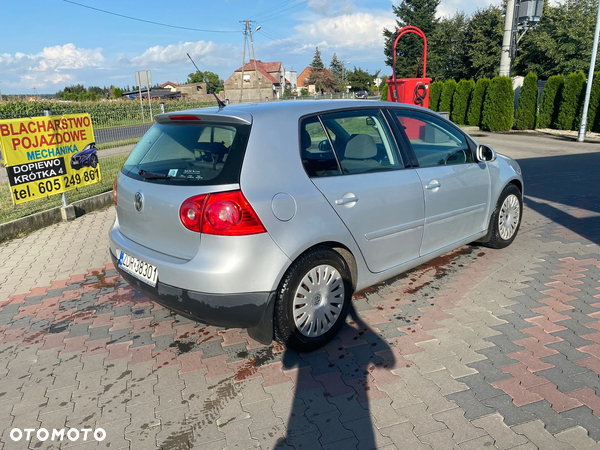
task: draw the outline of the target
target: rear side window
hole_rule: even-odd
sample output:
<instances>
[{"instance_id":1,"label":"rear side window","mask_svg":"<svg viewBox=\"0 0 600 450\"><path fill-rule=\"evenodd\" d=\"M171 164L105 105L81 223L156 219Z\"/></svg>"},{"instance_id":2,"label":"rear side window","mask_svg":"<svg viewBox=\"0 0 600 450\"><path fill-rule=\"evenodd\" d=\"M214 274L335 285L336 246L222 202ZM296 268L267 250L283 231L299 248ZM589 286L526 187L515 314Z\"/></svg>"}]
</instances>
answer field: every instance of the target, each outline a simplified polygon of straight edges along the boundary
<instances>
[{"instance_id":1,"label":"rear side window","mask_svg":"<svg viewBox=\"0 0 600 450\"><path fill-rule=\"evenodd\" d=\"M195 125L185 124L154 124L132 151L123 168L123 173L130 177L157 183L183 185L213 185L239 183L242 162L250 131L250 125L210 124Z\"/></svg>"},{"instance_id":2,"label":"rear side window","mask_svg":"<svg viewBox=\"0 0 600 450\"><path fill-rule=\"evenodd\" d=\"M311 177L320 177L338 175L340 174L338 163L328 137L319 120L317 117L311 117L302 121L300 132L301 159L307 173Z\"/></svg>"}]
</instances>

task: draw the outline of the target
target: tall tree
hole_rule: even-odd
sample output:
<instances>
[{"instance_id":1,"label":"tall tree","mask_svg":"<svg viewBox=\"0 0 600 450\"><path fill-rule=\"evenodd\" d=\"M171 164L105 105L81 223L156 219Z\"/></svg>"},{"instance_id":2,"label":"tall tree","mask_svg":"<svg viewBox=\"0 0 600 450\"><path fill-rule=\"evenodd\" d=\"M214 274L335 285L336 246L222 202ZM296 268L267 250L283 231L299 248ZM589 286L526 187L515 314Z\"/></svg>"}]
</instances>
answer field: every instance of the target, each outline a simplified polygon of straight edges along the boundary
<instances>
[{"instance_id":1,"label":"tall tree","mask_svg":"<svg viewBox=\"0 0 600 450\"><path fill-rule=\"evenodd\" d=\"M321 70L325 68L324 64L321 58L321 53L318 48L317 46L316 49L314 57L312 61L311 66L312 68L317 70Z\"/></svg>"},{"instance_id":2,"label":"tall tree","mask_svg":"<svg viewBox=\"0 0 600 450\"><path fill-rule=\"evenodd\" d=\"M428 37L428 71L427 75L437 80L460 79L469 78L470 62L467 55L466 38L466 34L470 21L470 17L463 12L457 12L454 16L442 18L431 37Z\"/></svg>"},{"instance_id":3,"label":"tall tree","mask_svg":"<svg viewBox=\"0 0 600 450\"><path fill-rule=\"evenodd\" d=\"M536 29L527 33L520 43L515 61L514 74L524 74L531 71L539 74L543 80L553 75L583 71L588 72L591 55L598 0L569 0L553 5L546 0L542 17L540 22ZM600 69L600 59L595 68Z\"/></svg>"},{"instance_id":4,"label":"tall tree","mask_svg":"<svg viewBox=\"0 0 600 450\"><path fill-rule=\"evenodd\" d=\"M223 87L223 82L217 74L213 72L209 71L197 71L189 74L186 83L207 83L207 93L211 93L216 92L217 88Z\"/></svg>"},{"instance_id":5,"label":"tall tree","mask_svg":"<svg viewBox=\"0 0 600 450\"><path fill-rule=\"evenodd\" d=\"M332 59L330 63L330 68L331 72L338 80L342 80L344 76L344 67L342 62L338 59L336 54L334 52Z\"/></svg>"},{"instance_id":6,"label":"tall tree","mask_svg":"<svg viewBox=\"0 0 600 450\"><path fill-rule=\"evenodd\" d=\"M402 0L399 6L392 6L393 12L397 16L396 27L398 29L408 25L416 26L422 30L426 36L432 36L435 31L439 21L436 17L437 8L441 0ZM396 73L398 77L413 77L418 73L423 47L422 39L413 34L409 34L402 37L398 44L397 53ZM386 57L386 64L393 68L393 44L396 37L395 30L384 29L383 34L385 38L385 42L384 53ZM432 49L434 53L436 49Z\"/></svg>"},{"instance_id":7,"label":"tall tree","mask_svg":"<svg viewBox=\"0 0 600 450\"><path fill-rule=\"evenodd\" d=\"M500 64L501 51L504 21L503 12L499 6L492 5L486 8L477 10L473 15L467 29L466 40L467 55L470 66L470 72L469 76L476 79L484 77L492 78L497 75Z\"/></svg>"},{"instance_id":8,"label":"tall tree","mask_svg":"<svg viewBox=\"0 0 600 450\"><path fill-rule=\"evenodd\" d=\"M329 70L323 69L320 70L312 68L310 72L308 83L309 84L315 85L315 90L321 93L330 92L334 92L338 87L338 81Z\"/></svg>"},{"instance_id":9,"label":"tall tree","mask_svg":"<svg viewBox=\"0 0 600 450\"><path fill-rule=\"evenodd\" d=\"M374 81L378 76L381 71L377 71L375 74L371 74L367 71L360 68L354 67L354 70L348 72L348 81L352 87L351 90L354 91L364 90L371 91L374 85Z\"/></svg>"}]
</instances>

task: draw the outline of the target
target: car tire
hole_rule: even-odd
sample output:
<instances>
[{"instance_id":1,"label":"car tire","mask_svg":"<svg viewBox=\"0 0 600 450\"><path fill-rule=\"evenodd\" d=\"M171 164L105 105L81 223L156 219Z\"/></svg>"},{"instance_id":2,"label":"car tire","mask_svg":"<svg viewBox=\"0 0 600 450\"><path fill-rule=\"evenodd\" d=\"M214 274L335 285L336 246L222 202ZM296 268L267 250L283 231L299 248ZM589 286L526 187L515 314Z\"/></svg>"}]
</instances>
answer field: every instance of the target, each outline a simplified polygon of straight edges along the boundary
<instances>
[{"instance_id":1,"label":"car tire","mask_svg":"<svg viewBox=\"0 0 600 450\"><path fill-rule=\"evenodd\" d=\"M326 247L317 247L301 255L290 267L282 279L277 293L274 316L274 335L276 341L298 351L309 352L320 348L332 339L343 325L349 309L353 291L351 276L347 263L340 254Z\"/></svg>"},{"instance_id":2,"label":"car tire","mask_svg":"<svg viewBox=\"0 0 600 450\"><path fill-rule=\"evenodd\" d=\"M97 156L93 155L90 158L90 164L92 168L96 168L97 164L98 164L98 160Z\"/></svg>"},{"instance_id":3,"label":"car tire","mask_svg":"<svg viewBox=\"0 0 600 450\"><path fill-rule=\"evenodd\" d=\"M499 249L507 247L513 242L517 235L521 224L523 207L522 194L518 187L513 184L509 184L504 189L499 197L490 221L490 230L489 239L484 245L495 249Z\"/></svg>"}]
</instances>

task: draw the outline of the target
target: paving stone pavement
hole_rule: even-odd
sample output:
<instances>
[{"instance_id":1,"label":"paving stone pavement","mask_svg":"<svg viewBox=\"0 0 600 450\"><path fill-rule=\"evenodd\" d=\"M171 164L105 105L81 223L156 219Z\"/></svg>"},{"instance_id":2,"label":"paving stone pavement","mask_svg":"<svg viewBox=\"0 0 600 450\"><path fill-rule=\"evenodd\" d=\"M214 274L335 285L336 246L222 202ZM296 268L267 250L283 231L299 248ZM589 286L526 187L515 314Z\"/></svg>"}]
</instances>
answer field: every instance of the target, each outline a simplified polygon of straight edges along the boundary
<instances>
[{"instance_id":1,"label":"paving stone pavement","mask_svg":"<svg viewBox=\"0 0 600 450\"><path fill-rule=\"evenodd\" d=\"M320 351L304 355L276 345L264 346L252 340L244 330L209 327L171 314L131 288L118 275L108 260L106 235L114 219L113 208L83 216L72 223L57 225L0 245L0 446L0 450L77 448L178 449L295 449L600 449L600 233L600 202L585 192L543 202L535 195L528 196L522 229L514 244L502 251L468 245L354 296L354 310L338 337ZM12 441L8 435L13 428L100 428L107 432L105 441Z\"/></svg>"}]
</instances>

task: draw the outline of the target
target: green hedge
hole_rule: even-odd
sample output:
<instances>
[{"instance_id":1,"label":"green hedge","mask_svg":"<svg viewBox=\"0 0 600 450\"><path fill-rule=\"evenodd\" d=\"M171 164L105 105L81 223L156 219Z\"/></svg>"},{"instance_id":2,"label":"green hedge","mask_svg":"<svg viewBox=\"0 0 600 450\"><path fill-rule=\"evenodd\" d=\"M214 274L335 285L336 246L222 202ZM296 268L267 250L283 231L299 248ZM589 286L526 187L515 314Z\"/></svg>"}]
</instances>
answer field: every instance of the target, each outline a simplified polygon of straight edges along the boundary
<instances>
[{"instance_id":1,"label":"green hedge","mask_svg":"<svg viewBox=\"0 0 600 450\"><path fill-rule=\"evenodd\" d=\"M587 130L596 132L600 131L600 115L598 110L600 106L600 72L595 72L591 92L588 113L588 121Z\"/></svg>"},{"instance_id":2,"label":"green hedge","mask_svg":"<svg viewBox=\"0 0 600 450\"><path fill-rule=\"evenodd\" d=\"M457 86L457 82L453 80L449 80L445 82L442 92L439 105L438 111L451 113L452 107L453 96Z\"/></svg>"},{"instance_id":3,"label":"green hedge","mask_svg":"<svg viewBox=\"0 0 600 450\"><path fill-rule=\"evenodd\" d=\"M481 128L486 131L497 132L508 131L512 128L514 112L514 92L512 86L512 81L509 77L503 76L497 76L491 81L484 104Z\"/></svg>"},{"instance_id":4,"label":"green hedge","mask_svg":"<svg viewBox=\"0 0 600 450\"><path fill-rule=\"evenodd\" d=\"M585 86L586 80L585 75L581 72L571 74L566 77L562 97L559 108L558 116L556 122L556 128L560 130L576 130L576 118L582 107L585 93Z\"/></svg>"},{"instance_id":5,"label":"green hedge","mask_svg":"<svg viewBox=\"0 0 600 450\"><path fill-rule=\"evenodd\" d=\"M561 100L564 87L565 79L563 75L556 75L549 78L544 88L539 109L537 128L549 128L555 125L558 115L559 107Z\"/></svg>"},{"instance_id":6,"label":"green hedge","mask_svg":"<svg viewBox=\"0 0 600 450\"><path fill-rule=\"evenodd\" d=\"M538 103L538 98L537 75L533 73L529 73L525 78L519 97L518 103L518 107L515 114L515 128L518 130L530 130L535 129Z\"/></svg>"},{"instance_id":7,"label":"green hedge","mask_svg":"<svg viewBox=\"0 0 600 450\"><path fill-rule=\"evenodd\" d=\"M461 125L466 124L466 118L469 104L471 100L471 96L475 86L475 82L472 80L461 80L458 84L453 97L451 119L455 123Z\"/></svg>"},{"instance_id":8,"label":"green hedge","mask_svg":"<svg viewBox=\"0 0 600 450\"><path fill-rule=\"evenodd\" d=\"M467 124L473 126L480 126L481 124L482 113L484 102L486 95L490 82L489 78L481 78L476 82L471 101L469 107L467 117Z\"/></svg>"},{"instance_id":9,"label":"green hedge","mask_svg":"<svg viewBox=\"0 0 600 450\"><path fill-rule=\"evenodd\" d=\"M441 81L437 81L432 83L430 87L429 98L429 108L434 111L439 111L439 105L442 92L445 84Z\"/></svg>"}]
</instances>

